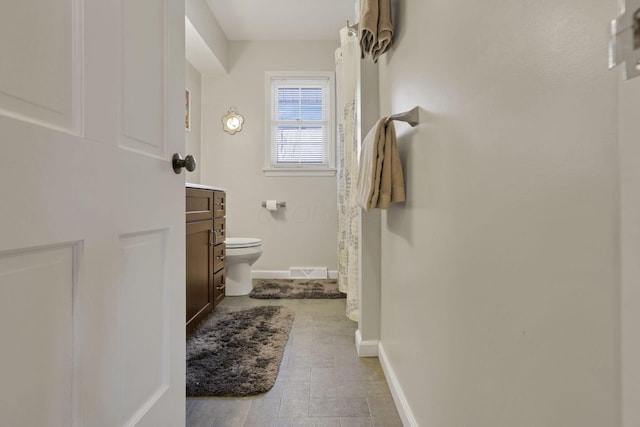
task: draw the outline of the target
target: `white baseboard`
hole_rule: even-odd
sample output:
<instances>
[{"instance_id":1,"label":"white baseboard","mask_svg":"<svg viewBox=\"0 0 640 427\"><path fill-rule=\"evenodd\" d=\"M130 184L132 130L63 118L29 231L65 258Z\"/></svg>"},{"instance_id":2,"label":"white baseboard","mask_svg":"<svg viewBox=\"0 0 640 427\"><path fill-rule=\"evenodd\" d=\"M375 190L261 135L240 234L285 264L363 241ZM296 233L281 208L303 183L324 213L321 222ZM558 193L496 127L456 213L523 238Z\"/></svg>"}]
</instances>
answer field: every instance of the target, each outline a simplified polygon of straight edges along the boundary
<instances>
[{"instance_id":1,"label":"white baseboard","mask_svg":"<svg viewBox=\"0 0 640 427\"><path fill-rule=\"evenodd\" d=\"M289 279L289 270L252 270L252 278L257 279Z\"/></svg>"},{"instance_id":2,"label":"white baseboard","mask_svg":"<svg viewBox=\"0 0 640 427\"><path fill-rule=\"evenodd\" d=\"M390 364L381 341L378 346L378 356L395 404L397 410L404 426L415 427L419 426L404 395L398 379Z\"/></svg>"},{"instance_id":3,"label":"white baseboard","mask_svg":"<svg viewBox=\"0 0 640 427\"><path fill-rule=\"evenodd\" d=\"M355 333L356 348L358 353L358 357L377 357L378 355L379 340L363 340L359 328Z\"/></svg>"},{"instance_id":4,"label":"white baseboard","mask_svg":"<svg viewBox=\"0 0 640 427\"><path fill-rule=\"evenodd\" d=\"M252 270L252 278L257 279L287 279L291 278L289 270ZM328 270L328 277L331 279L337 279L337 270Z\"/></svg>"}]
</instances>

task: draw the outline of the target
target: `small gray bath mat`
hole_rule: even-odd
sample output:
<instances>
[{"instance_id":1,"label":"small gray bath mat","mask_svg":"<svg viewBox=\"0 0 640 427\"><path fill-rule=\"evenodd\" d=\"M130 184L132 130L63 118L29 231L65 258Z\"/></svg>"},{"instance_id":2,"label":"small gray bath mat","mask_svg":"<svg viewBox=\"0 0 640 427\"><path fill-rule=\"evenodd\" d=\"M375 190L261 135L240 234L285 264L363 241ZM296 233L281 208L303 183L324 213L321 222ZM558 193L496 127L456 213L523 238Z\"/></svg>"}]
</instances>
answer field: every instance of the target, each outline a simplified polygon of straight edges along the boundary
<instances>
[{"instance_id":1,"label":"small gray bath mat","mask_svg":"<svg viewBox=\"0 0 640 427\"><path fill-rule=\"evenodd\" d=\"M346 294L339 291L336 279L253 279L253 288L249 296L258 299L333 299L346 298Z\"/></svg>"},{"instance_id":2,"label":"small gray bath mat","mask_svg":"<svg viewBox=\"0 0 640 427\"><path fill-rule=\"evenodd\" d=\"M250 308L217 308L187 337L186 352L186 397L218 396L237 397L263 393L271 389L274 385L294 318L293 310L280 306L259 306Z\"/></svg>"}]
</instances>

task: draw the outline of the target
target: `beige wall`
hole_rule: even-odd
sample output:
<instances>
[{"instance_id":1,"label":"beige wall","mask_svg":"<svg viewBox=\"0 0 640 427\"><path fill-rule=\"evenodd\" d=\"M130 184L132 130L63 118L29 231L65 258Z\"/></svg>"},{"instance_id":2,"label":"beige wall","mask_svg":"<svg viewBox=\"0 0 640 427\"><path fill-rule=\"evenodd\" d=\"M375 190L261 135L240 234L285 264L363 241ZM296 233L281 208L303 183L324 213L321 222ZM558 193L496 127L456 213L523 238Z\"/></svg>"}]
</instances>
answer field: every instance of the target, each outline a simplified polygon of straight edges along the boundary
<instances>
[{"instance_id":1,"label":"beige wall","mask_svg":"<svg viewBox=\"0 0 640 427\"><path fill-rule=\"evenodd\" d=\"M223 31L205 0L185 0L185 14L187 19L195 29L201 41L197 41L204 46L191 45L195 40L188 38L193 35L187 32L186 49L186 54L188 58L192 55L197 59L202 61L202 66L219 73L228 70L227 55L228 45L228 41ZM203 50L197 54L190 49L196 47ZM211 57L205 59L201 57L206 51Z\"/></svg>"},{"instance_id":2,"label":"beige wall","mask_svg":"<svg viewBox=\"0 0 640 427\"><path fill-rule=\"evenodd\" d=\"M186 66L185 71L185 84L186 88L190 93L190 131L185 130L185 155L190 154L195 157L197 164L196 170L190 173L184 169L186 173L186 182L195 183L200 183L201 172L204 167L201 155L201 114L201 76L198 70L193 67L188 61L185 61Z\"/></svg>"},{"instance_id":3,"label":"beige wall","mask_svg":"<svg viewBox=\"0 0 640 427\"><path fill-rule=\"evenodd\" d=\"M264 177L265 122L264 71L335 71L334 52L337 47L337 42L230 42L228 48L229 73L224 76L203 76L203 115L202 183L222 187L228 191L227 224L229 236L258 237L263 239L264 253L253 267L254 270L287 270L292 266L326 267L334 271L337 265L336 244L337 227L336 188L336 177ZM221 118L232 105L245 117L243 131L232 136L222 131ZM266 198L286 201L287 207L273 214L259 206Z\"/></svg>"},{"instance_id":4,"label":"beige wall","mask_svg":"<svg viewBox=\"0 0 640 427\"><path fill-rule=\"evenodd\" d=\"M464 2L408 0L399 3L395 49L380 61L381 113L386 114L421 106L421 124L415 130L398 123L399 145L406 175L408 203L392 207L382 218L382 347L415 420L419 426L476 427L598 427L619 425L619 314L616 92L618 73L606 70L606 25L617 13L616 1L570 0Z\"/></svg>"},{"instance_id":5,"label":"beige wall","mask_svg":"<svg viewBox=\"0 0 640 427\"><path fill-rule=\"evenodd\" d=\"M621 184L620 194L621 202L621 291L622 311L621 315L622 325L622 371L624 427L634 427L640 425L640 356L640 281L640 191L640 145L637 140L640 133L640 123L637 118L640 110L640 77L629 81L621 82L619 88L619 125Z\"/></svg>"}]
</instances>

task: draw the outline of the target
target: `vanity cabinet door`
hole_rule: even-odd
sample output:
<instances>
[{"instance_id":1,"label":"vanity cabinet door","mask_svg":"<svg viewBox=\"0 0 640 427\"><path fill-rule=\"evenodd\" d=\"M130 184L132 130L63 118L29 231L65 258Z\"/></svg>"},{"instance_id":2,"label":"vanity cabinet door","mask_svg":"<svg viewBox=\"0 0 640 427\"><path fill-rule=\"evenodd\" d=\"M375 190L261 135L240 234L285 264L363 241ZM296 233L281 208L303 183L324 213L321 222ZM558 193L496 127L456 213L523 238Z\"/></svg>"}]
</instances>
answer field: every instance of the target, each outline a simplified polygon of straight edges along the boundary
<instances>
[{"instance_id":1,"label":"vanity cabinet door","mask_svg":"<svg viewBox=\"0 0 640 427\"><path fill-rule=\"evenodd\" d=\"M186 223L186 324L188 333L213 309L214 299L213 278L214 274L213 255L213 220Z\"/></svg>"},{"instance_id":2,"label":"vanity cabinet door","mask_svg":"<svg viewBox=\"0 0 640 427\"><path fill-rule=\"evenodd\" d=\"M225 264L226 252L225 243L226 231L225 227L226 197L225 192L208 189L186 187L186 194L186 327L187 333L191 332L213 309L225 296Z\"/></svg>"}]
</instances>

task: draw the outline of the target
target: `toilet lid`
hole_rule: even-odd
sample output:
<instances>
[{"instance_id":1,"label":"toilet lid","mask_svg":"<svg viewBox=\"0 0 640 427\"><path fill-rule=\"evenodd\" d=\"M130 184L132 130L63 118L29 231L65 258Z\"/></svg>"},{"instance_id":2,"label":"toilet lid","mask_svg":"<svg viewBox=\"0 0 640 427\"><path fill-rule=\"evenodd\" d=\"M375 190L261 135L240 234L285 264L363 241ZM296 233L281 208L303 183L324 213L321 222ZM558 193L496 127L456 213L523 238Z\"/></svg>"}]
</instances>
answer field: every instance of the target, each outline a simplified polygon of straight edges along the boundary
<instances>
[{"instance_id":1,"label":"toilet lid","mask_svg":"<svg viewBox=\"0 0 640 427\"><path fill-rule=\"evenodd\" d=\"M258 238L236 237L228 237L225 241L226 247L230 249L237 248L246 248L260 246L262 241L262 240Z\"/></svg>"}]
</instances>

